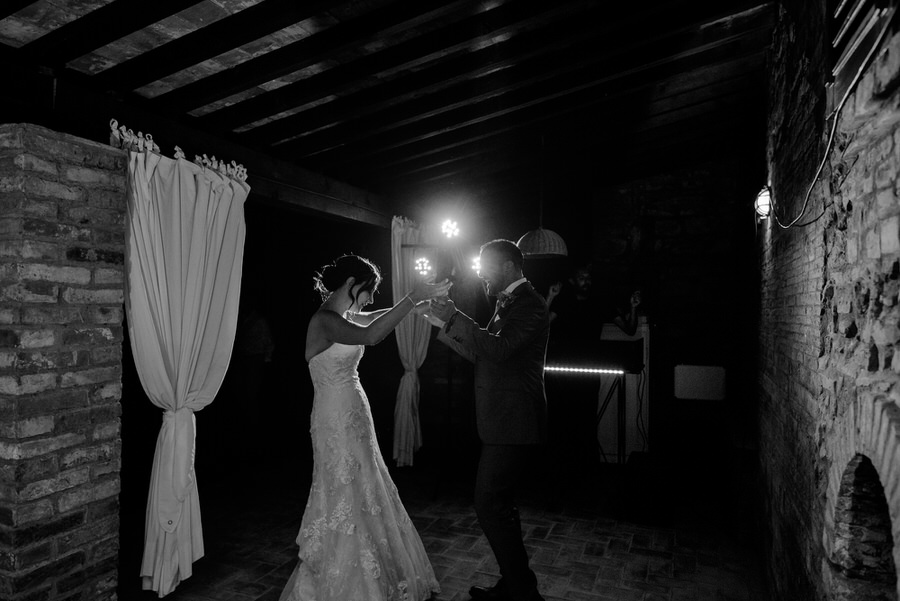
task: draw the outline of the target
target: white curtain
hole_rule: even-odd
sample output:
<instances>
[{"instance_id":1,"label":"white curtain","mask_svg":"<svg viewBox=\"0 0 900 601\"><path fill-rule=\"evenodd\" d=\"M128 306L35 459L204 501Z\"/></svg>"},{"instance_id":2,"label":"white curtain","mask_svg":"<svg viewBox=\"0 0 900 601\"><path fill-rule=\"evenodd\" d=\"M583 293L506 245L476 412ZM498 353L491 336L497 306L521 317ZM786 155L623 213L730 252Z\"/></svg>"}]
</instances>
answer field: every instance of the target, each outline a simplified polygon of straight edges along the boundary
<instances>
[{"instance_id":1,"label":"white curtain","mask_svg":"<svg viewBox=\"0 0 900 601\"><path fill-rule=\"evenodd\" d=\"M232 168L198 157L198 164L184 160L179 150L173 160L147 147L129 154L126 263L128 273L126 303L130 340L140 380L149 399L164 411L154 457L146 515L144 551L141 572L143 587L164 596L192 574L192 563L204 555L197 485L194 471L195 413L213 401L219 389L229 363L235 336L245 231L243 204L249 192L242 167Z\"/></svg>"},{"instance_id":2,"label":"white curtain","mask_svg":"<svg viewBox=\"0 0 900 601\"><path fill-rule=\"evenodd\" d=\"M408 316L396 327L396 338L400 357L404 372L399 385L394 412L394 427L393 456L397 466L413 466L414 453L422 446L422 436L419 417L420 384L418 370L426 357L430 336L430 325L425 319ZM395 304L411 290L416 275L414 262L416 255L416 248L403 245L418 245L423 243L422 233L417 225L406 218L395 216L392 221L391 238L392 272L392 290Z\"/></svg>"}]
</instances>

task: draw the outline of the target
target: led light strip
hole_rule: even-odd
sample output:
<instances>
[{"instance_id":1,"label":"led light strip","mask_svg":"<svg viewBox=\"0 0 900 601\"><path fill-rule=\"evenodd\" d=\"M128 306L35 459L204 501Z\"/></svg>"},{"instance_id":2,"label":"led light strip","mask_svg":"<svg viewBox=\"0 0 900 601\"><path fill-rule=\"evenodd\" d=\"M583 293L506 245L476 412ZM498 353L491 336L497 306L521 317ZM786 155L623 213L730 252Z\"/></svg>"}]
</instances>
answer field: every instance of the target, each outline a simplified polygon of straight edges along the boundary
<instances>
[{"instance_id":1,"label":"led light strip","mask_svg":"<svg viewBox=\"0 0 900 601\"><path fill-rule=\"evenodd\" d=\"M603 374L610 374L621 375L625 373L625 371L616 369L592 368L564 367L560 366L545 366L545 371L572 373Z\"/></svg>"}]
</instances>

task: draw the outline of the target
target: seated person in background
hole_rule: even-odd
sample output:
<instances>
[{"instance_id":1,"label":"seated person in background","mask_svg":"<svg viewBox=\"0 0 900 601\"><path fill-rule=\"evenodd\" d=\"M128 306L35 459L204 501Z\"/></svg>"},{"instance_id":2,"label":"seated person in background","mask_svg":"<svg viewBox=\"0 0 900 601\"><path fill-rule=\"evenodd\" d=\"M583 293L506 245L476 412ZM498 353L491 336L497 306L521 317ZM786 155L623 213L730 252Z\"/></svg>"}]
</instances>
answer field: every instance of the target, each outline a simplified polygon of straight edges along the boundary
<instances>
[{"instance_id":1,"label":"seated person in background","mask_svg":"<svg viewBox=\"0 0 900 601\"><path fill-rule=\"evenodd\" d=\"M615 313L612 320L622 331L631 336L636 333L638 322L638 308L641 303L641 294L640 290L633 291L629 300L629 308L627 312L623 312L617 307L615 307Z\"/></svg>"}]
</instances>

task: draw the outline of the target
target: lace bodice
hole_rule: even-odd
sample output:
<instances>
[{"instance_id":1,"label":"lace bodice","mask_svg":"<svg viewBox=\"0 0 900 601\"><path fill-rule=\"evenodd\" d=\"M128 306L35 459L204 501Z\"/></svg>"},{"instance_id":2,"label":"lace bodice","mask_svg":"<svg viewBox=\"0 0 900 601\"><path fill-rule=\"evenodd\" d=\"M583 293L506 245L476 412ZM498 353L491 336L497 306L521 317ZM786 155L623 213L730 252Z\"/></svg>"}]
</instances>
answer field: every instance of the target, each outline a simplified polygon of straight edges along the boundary
<instances>
[{"instance_id":1,"label":"lace bodice","mask_svg":"<svg viewBox=\"0 0 900 601\"><path fill-rule=\"evenodd\" d=\"M309 364L310 375L315 389L317 393L325 387L358 386L359 382L357 367L364 353L364 345L347 345L335 343L310 359Z\"/></svg>"}]
</instances>

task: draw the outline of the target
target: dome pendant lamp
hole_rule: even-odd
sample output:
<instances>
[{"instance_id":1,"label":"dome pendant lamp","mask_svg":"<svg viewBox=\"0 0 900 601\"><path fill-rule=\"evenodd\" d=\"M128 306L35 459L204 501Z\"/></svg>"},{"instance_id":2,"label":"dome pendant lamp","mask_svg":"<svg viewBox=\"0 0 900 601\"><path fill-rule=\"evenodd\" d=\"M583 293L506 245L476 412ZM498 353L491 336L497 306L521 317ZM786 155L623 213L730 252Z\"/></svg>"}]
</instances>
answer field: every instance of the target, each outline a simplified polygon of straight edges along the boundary
<instances>
[{"instance_id":1,"label":"dome pendant lamp","mask_svg":"<svg viewBox=\"0 0 900 601\"><path fill-rule=\"evenodd\" d=\"M567 248L565 243L561 236L551 230L544 229L540 226L536 229L528 232L519 238L516 244L523 254L524 258L529 259L535 259L561 257L567 256Z\"/></svg>"},{"instance_id":2,"label":"dome pendant lamp","mask_svg":"<svg viewBox=\"0 0 900 601\"><path fill-rule=\"evenodd\" d=\"M537 229L529 231L519 238L516 244L526 259L538 259L566 257L568 253L566 244L561 236L551 230L544 229L542 224L543 214L543 175L541 181L541 190L539 202L539 223ZM541 145L543 150L544 143L543 136Z\"/></svg>"}]
</instances>

